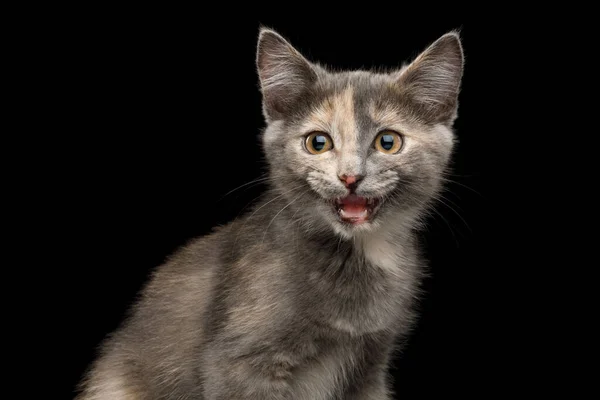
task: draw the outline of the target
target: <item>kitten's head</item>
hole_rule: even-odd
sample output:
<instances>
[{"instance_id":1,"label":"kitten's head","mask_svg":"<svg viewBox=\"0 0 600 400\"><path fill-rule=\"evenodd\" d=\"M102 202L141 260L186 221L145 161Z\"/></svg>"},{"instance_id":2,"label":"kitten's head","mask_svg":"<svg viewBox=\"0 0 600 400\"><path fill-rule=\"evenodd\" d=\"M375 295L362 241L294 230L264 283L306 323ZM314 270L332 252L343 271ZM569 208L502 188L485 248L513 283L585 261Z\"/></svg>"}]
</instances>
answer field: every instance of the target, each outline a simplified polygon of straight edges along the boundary
<instances>
[{"instance_id":1,"label":"kitten's head","mask_svg":"<svg viewBox=\"0 0 600 400\"><path fill-rule=\"evenodd\" d=\"M267 124L263 137L263 143L273 182L279 192L290 203L287 207L295 212L295 218L314 229L332 229L345 237L372 231L380 227L414 220L438 192L453 148L452 125L457 115L458 96L463 69L463 54L459 36L454 32L446 34L433 43L410 64L400 69L386 73L363 71L332 72L307 60L283 38L272 30L261 29L257 54L257 64L263 98L263 110Z\"/></svg>"}]
</instances>

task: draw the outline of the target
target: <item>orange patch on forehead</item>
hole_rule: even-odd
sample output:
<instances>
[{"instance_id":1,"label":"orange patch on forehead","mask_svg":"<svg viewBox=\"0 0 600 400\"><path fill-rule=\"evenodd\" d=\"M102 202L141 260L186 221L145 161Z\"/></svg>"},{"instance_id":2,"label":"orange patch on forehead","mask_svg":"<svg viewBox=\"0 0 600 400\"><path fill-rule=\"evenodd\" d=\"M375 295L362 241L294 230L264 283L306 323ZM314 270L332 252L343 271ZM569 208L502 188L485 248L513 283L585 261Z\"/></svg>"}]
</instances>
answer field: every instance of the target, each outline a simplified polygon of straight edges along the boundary
<instances>
[{"instance_id":1,"label":"orange patch on forehead","mask_svg":"<svg viewBox=\"0 0 600 400\"><path fill-rule=\"evenodd\" d=\"M356 142L358 136L355 112L354 103L354 92L353 87L349 86L342 91L326 98L319 106L315 107L307 119L308 123L338 138L338 142L343 139L343 143L350 144L349 142Z\"/></svg>"}]
</instances>

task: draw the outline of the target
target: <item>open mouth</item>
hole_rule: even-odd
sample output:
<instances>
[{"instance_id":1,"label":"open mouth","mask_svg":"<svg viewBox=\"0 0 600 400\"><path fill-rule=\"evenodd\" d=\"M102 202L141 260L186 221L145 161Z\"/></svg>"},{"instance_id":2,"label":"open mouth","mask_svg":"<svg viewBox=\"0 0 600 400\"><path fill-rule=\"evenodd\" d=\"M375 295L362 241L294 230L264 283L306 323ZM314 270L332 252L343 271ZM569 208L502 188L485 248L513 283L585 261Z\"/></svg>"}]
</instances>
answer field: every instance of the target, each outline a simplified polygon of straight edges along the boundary
<instances>
[{"instance_id":1,"label":"open mouth","mask_svg":"<svg viewBox=\"0 0 600 400\"><path fill-rule=\"evenodd\" d=\"M351 194L346 197L335 199L334 204L335 209L341 221L352 224L360 224L372 219L378 209L380 202L378 198L367 198L355 195L356 194Z\"/></svg>"}]
</instances>

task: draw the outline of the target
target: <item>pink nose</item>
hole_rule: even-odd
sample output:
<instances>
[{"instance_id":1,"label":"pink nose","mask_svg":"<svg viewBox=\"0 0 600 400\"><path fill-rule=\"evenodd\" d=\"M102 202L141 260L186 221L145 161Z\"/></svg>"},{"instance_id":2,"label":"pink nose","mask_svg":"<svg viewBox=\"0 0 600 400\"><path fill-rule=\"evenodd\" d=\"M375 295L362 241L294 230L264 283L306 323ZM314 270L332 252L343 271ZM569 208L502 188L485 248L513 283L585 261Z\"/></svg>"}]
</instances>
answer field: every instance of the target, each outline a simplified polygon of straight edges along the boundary
<instances>
[{"instance_id":1,"label":"pink nose","mask_svg":"<svg viewBox=\"0 0 600 400\"><path fill-rule=\"evenodd\" d=\"M363 178L361 176L353 175L348 175L344 174L339 176L339 178L344 184L347 188L349 188L356 185L357 182Z\"/></svg>"}]
</instances>

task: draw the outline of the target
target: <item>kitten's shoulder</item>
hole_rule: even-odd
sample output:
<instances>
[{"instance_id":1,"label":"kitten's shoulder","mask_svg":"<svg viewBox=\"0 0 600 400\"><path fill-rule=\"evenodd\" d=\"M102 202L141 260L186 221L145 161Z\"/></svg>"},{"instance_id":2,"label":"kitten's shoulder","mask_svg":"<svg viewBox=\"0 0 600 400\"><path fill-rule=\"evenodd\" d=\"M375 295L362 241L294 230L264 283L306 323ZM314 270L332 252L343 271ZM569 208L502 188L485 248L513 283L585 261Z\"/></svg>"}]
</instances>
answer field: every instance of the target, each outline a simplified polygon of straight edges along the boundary
<instances>
[{"instance_id":1,"label":"kitten's shoulder","mask_svg":"<svg viewBox=\"0 0 600 400\"><path fill-rule=\"evenodd\" d=\"M173 274L187 274L196 271L198 272L210 269L219 263L221 250L226 240L227 234L231 228L230 224L213 228L210 233L201 236L195 237L189 240L167 256L163 264L155 270L154 275L166 273Z\"/></svg>"},{"instance_id":2,"label":"kitten's shoulder","mask_svg":"<svg viewBox=\"0 0 600 400\"><path fill-rule=\"evenodd\" d=\"M168 256L164 262L153 270L148 278L147 282L140 292L135 305L129 312L129 317L123 335L132 335L126 342L137 343L143 336L150 342L163 339L149 334L145 327L149 324L157 329L169 330L171 326L177 326L173 321L174 316L183 317L179 324L186 325L185 329L180 326L181 330L176 332L171 332L166 336L181 335L191 331L194 335L199 335L197 324L197 316L201 315L210 302L216 278L221 264L220 257L223 235L227 232L228 227L221 227L206 235L191 239ZM157 348L163 345L160 342Z\"/></svg>"}]
</instances>

